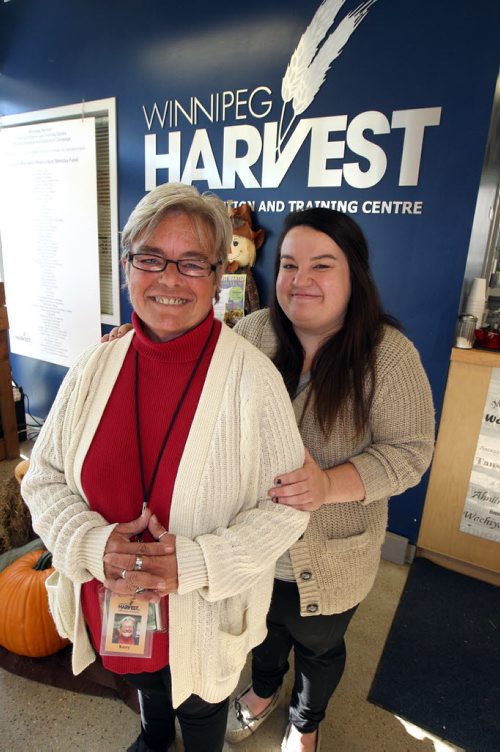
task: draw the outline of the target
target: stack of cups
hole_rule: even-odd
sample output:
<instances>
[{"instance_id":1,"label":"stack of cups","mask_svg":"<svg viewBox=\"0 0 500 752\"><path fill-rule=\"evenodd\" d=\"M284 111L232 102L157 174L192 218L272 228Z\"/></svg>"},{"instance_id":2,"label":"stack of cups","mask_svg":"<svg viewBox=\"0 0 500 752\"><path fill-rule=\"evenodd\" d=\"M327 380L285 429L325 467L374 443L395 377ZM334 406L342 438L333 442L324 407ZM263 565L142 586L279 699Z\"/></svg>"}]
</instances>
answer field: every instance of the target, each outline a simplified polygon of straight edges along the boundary
<instances>
[{"instance_id":1,"label":"stack of cups","mask_svg":"<svg viewBox=\"0 0 500 752\"><path fill-rule=\"evenodd\" d=\"M486 298L486 279L482 278L474 278L469 292L464 310L465 313L475 316L477 319L477 326L481 328L485 312Z\"/></svg>"}]
</instances>

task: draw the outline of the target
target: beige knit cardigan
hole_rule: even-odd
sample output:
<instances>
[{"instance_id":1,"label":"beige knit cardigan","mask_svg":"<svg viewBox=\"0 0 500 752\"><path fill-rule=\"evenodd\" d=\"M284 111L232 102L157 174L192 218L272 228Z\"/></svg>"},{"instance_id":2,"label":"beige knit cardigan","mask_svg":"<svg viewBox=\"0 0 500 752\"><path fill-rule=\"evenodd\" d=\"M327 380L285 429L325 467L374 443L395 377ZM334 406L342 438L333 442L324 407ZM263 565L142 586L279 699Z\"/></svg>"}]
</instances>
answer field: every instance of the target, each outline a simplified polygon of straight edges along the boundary
<instances>
[{"instance_id":1,"label":"beige knit cardigan","mask_svg":"<svg viewBox=\"0 0 500 752\"><path fill-rule=\"evenodd\" d=\"M310 515L271 502L267 494L277 474L301 466L305 455L292 408L279 373L264 355L224 325L216 346L178 470L172 498L169 529L175 535L180 587L169 599L169 637L174 707L194 693L213 704L227 697L235 687L249 650L263 640L276 560L305 530ZM68 373L33 450L30 467L21 489L32 514L34 528L52 553L56 571L48 585L50 607L59 632L73 642L73 671L79 674L95 657L85 626L80 601L80 585L94 577L103 582L103 552L114 525L88 507L81 481L82 465L133 336L133 331L122 338L88 350Z\"/></svg>"},{"instance_id":2,"label":"beige knit cardigan","mask_svg":"<svg viewBox=\"0 0 500 752\"><path fill-rule=\"evenodd\" d=\"M366 493L363 502L329 504L312 513L306 533L290 550L293 572L299 588L302 616L343 612L361 602L372 587L378 567L387 524L388 499L417 484L430 463L434 444L434 412L430 388L417 351L410 341L393 327L386 327L383 338L377 349L375 391L368 424L363 436L357 438L351 410L347 409L326 441L315 418L312 399L302 419L301 435L305 445L322 468L328 468L349 461L356 467L363 481ZM277 342L268 311L264 309L244 318L235 329L270 357L275 353ZM293 400L297 421L302 416L310 385Z\"/></svg>"}]
</instances>

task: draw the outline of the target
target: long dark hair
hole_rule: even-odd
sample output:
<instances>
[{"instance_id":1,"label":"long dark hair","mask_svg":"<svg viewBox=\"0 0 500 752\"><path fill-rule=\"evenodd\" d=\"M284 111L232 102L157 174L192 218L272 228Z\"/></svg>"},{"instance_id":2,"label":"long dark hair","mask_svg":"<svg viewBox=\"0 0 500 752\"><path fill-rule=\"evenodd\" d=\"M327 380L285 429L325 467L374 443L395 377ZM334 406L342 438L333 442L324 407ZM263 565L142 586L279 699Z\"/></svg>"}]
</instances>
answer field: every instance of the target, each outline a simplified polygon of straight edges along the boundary
<instances>
[{"instance_id":1,"label":"long dark hair","mask_svg":"<svg viewBox=\"0 0 500 752\"><path fill-rule=\"evenodd\" d=\"M339 211L323 208L316 208L293 212L286 217L278 245L274 273L274 292L270 303L271 320L278 339L278 350L273 360L283 377L290 396L295 396L303 365L304 351L291 323L279 304L276 295L276 282L280 267L281 247L287 233L294 227L305 226L326 234L339 246L346 256L350 271L351 293L342 328L321 345L315 355L310 372L311 388L304 411L313 394L315 416L326 437L349 403L352 410L356 432L360 435L367 424L373 396L376 348L382 337L384 324L400 329L399 321L384 312L377 289L371 275L367 242L361 229L349 216Z\"/></svg>"}]
</instances>

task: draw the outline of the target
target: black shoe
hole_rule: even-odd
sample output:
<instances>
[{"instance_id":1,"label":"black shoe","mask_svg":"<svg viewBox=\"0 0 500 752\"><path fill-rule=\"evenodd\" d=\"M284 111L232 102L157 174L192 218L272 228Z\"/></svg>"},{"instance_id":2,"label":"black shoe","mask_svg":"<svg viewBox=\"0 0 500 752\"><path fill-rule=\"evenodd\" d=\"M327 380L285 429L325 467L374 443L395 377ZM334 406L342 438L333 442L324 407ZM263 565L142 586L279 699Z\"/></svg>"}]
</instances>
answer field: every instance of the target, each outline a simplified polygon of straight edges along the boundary
<instances>
[{"instance_id":1,"label":"black shoe","mask_svg":"<svg viewBox=\"0 0 500 752\"><path fill-rule=\"evenodd\" d=\"M143 739L141 735L139 735L133 744L128 748L126 752L156 752L150 748ZM167 744L166 750L169 750L175 741L175 737Z\"/></svg>"},{"instance_id":2,"label":"black shoe","mask_svg":"<svg viewBox=\"0 0 500 752\"><path fill-rule=\"evenodd\" d=\"M126 752L150 752L150 748L145 744L140 735L139 735L132 745L127 748Z\"/></svg>"}]
</instances>

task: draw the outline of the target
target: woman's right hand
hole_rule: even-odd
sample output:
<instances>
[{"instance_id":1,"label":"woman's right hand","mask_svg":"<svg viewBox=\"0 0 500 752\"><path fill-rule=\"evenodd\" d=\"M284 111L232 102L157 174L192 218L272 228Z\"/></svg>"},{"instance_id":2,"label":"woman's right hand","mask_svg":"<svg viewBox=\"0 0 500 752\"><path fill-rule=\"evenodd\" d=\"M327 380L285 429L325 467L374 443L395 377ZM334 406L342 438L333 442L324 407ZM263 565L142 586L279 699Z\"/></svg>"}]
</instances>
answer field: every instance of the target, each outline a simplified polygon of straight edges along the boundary
<instances>
[{"instance_id":1,"label":"woman's right hand","mask_svg":"<svg viewBox=\"0 0 500 752\"><path fill-rule=\"evenodd\" d=\"M126 323L119 326L113 327L110 332L102 336L100 342L104 343L121 337L133 328L131 323Z\"/></svg>"},{"instance_id":2,"label":"woman's right hand","mask_svg":"<svg viewBox=\"0 0 500 752\"><path fill-rule=\"evenodd\" d=\"M177 563L175 551L175 535L167 533L161 535L161 539L153 542L131 541L132 537L140 535L149 529L154 535L160 530L165 531L147 508L140 517L130 522L118 524L109 537L106 545L103 559L105 579L104 584L110 591L126 595L132 595L142 600L158 602L163 595L176 591L178 586L177 571ZM141 569L136 568L138 558L141 562ZM143 589L138 594L137 589Z\"/></svg>"}]
</instances>

